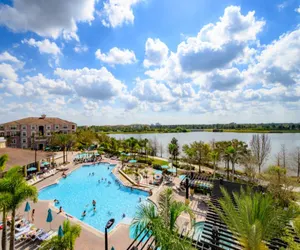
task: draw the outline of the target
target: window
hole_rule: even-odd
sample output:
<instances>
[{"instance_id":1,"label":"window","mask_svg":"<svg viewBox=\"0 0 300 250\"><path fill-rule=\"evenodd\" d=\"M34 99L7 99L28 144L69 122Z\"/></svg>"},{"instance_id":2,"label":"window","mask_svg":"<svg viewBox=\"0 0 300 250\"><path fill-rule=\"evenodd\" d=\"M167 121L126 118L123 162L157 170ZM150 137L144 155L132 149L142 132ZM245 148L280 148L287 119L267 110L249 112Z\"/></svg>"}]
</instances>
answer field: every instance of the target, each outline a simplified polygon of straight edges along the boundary
<instances>
[{"instance_id":1,"label":"window","mask_svg":"<svg viewBox=\"0 0 300 250\"><path fill-rule=\"evenodd\" d=\"M17 128L16 124L15 126L14 124L12 127L11 125L11 130L16 130Z\"/></svg>"},{"instance_id":2,"label":"window","mask_svg":"<svg viewBox=\"0 0 300 250\"><path fill-rule=\"evenodd\" d=\"M47 132L47 136L51 136L51 133L49 132Z\"/></svg>"},{"instance_id":3,"label":"window","mask_svg":"<svg viewBox=\"0 0 300 250\"><path fill-rule=\"evenodd\" d=\"M27 129L27 126L26 125L22 125L22 129L25 130Z\"/></svg>"},{"instance_id":4,"label":"window","mask_svg":"<svg viewBox=\"0 0 300 250\"><path fill-rule=\"evenodd\" d=\"M0 125L0 130L4 130L4 126L2 125Z\"/></svg>"},{"instance_id":5,"label":"window","mask_svg":"<svg viewBox=\"0 0 300 250\"><path fill-rule=\"evenodd\" d=\"M16 144L16 139L12 139L12 144Z\"/></svg>"},{"instance_id":6,"label":"window","mask_svg":"<svg viewBox=\"0 0 300 250\"><path fill-rule=\"evenodd\" d=\"M63 125L63 129L68 129L68 125Z\"/></svg>"},{"instance_id":7,"label":"window","mask_svg":"<svg viewBox=\"0 0 300 250\"><path fill-rule=\"evenodd\" d=\"M26 137L26 135L27 135L25 131L23 131L22 134L22 136Z\"/></svg>"},{"instance_id":8,"label":"window","mask_svg":"<svg viewBox=\"0 0 300 250\"><path fill-rule=\"evenodd\" d=\"M35 125L31 125L31 130L35 130L36 129Z\"/></svg>"},{"instance_id":9,"label":"window","mask_svg":"<svg viewBox=\"0 0 300 250\"><path fill-rule=\"evenodd\" d=\"M16 136L16 132L11 132L11 136Z\"/></svg>"},{"instance_id":10,"label":"window","mask_svg":"<svg viewBox=\"0 0 300 250\"><path fill-rule=\"evenodd\" d=\"M24 138L23 140L22 138L22 142L25 143L28 141Z\"/></svg>"},{"instance_id":11,"label":"window","mask_svg":"<svg viewBox=\"0 0 300 250\"><path fill-rule=\"evenodd\" d=\"M10 136L10 132L7 132L6 135L9 136Z\"/></svg>"},{"instance_id":12,"label":"window","mask_svg":"<svg viewBox=\"0 0 300 250\"><path fill-rule=\"evenodd\" d=\"M55 125L55 128L56 130L59 129L59 125Z\"/></svg>"},{"instance_id":13,"label":"window","mask_svg":"<svg viewBox=\"0 0 300 250\"><path fill-rule=\"evenodd\" d=\"M75 125L72 125L72 129L74 130L75 129Z\"/></svg>"},{"instance_id":14,"label":"window","mask_svg":"<svg viewBox=\"0 0 300 250\"><path fill-rule=\"evenodd\" d=\"M35 136L35 132L31 132L31 136Z\"/></svg>"},{"instance_id":15,"label":"window","mask_svg":"<svg viewBox=\"0 0 300 250\"><path fill-rule=\"evenodd\" d=\"M51 130L51 125L47 125L47 130Z\"/></svg>"}]
</instances>

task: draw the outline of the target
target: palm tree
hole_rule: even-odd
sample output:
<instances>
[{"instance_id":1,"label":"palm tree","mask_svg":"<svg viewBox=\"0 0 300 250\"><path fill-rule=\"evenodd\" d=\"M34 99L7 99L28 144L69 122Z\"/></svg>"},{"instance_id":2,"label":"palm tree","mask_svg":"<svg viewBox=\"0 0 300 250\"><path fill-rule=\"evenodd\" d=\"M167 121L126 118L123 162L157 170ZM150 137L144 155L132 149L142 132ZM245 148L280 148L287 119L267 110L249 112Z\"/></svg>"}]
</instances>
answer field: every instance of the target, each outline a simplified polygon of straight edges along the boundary
<instances>
[{"instance_id":1,"label":"palm tree","mask_svg":"<svg viewBox=\"0 0 300 250\"><path fill-rule=\"evenodd\" d=\"M168 150L170 155L171 155L172 159L172 166L173 168L175 158L176 156L176 145L172 143L171 142L168 146ZM176 169L176 176L177 174L177 165L175 165Z\"/></svg>"},{"instance_id":2,"label":"palm tree","mask_svg":"<svg viewBox=\"0 0 300 250\"><path fill-rule=\"evenodd\" d=\"M233 198L223 187L222 190L223 197L219 201L221 207L218 208L212 204L211 205L219 215L224 222L239 241L243 248L249 250L257 250L268 249L266 245L266 241L280 236L288 224L290 220L299 215L299 210L294 207L289 206L286 210L281 207L275 205L275 201L271 195L272 194L264 194L256 192L254 193L249 190L245 191L241 190L240 194L233 193Z\"/></svg>"},{"instance_id":3,"label":"palm tree","mask_svg":"<svg viewBox=\"0 0 300 250\"><path fill-rule=\"evenodd\" d=\"M158 209L152 204L141 204L135 216L131 225L135 230L136 236L145 228L151 231L152 234L155 239L156 243L162 250L173 249L175 250L180 249L192 249L191 244L185 239L180 239L178 236L178 227L176 223L179 216L184 212L188 213L192 221L193 215L191 210L188 206L181 202L176 201L174 198L173 192L171 188L168 188L160 193L158 203L159 204Z\"/></svg>"},{"instance_id":4,"label":"palm tree","mask_svg":"<svg viewBox=\"0 0 300 250\"><path fill-rule=\"evenodd\" d=\"M56 250L74 250L75 248L75 243L76 239L80 236L81 231L81 227L80 226L76 224L72 225L71 224L69 220L67 220L63 222L63 231L64 235L62 237L58 236L53 237L52 239L43 243L41 249L44 250L51 250L49 249Z\"/></svg>"},{"instance_id":5,"label":"palm tree","mask_svg":"<svg viewBox=\"0 0 300 250\"><path fill-rule=\"evenodd\" d=\"M1 194L0 195L0 209L2 212L2 222L3 226L2 233L2 249L6 250L6 246L7 228L7 214L9 206L10 206L11 198L8 192L7 191L9 190L2 190ZM6 164L6 163L8 160L8 156L9 155L5 154L0 157L0 170L2 173L5 168Z\"/></svg>"},{"instance_id":6,"label":"palm tree","mask_svg":"<svg viewBox=\"0 0 300 250\"><path fill-rule=\"evenodd\" d=\"M21 173L21 167L18 166L11 169L6 173L5 178L2 179L0 183L0 193L9 191L7 192L10 196L10 208L12 212L11 230L10 243L10 250L15 250L15 217L17 208L27 199L31 199L35 202L37 201L38 193L37 188L33 186L28 185L28 184L23 177Z\"/></svg>"},{"instance_id":7,"label":"palm tree","mask_svg":"<svg viewBox=\"0 0 300 250\"><path fill-rule=\"evenodd\" d=\"M213 150L213 151L209 153L210 157L213 162L213 167L214 171L213 178L215 178L216 168L217 164L216 164L219 158L219 153L215 150Z\"/></svg>"}]
</instances>

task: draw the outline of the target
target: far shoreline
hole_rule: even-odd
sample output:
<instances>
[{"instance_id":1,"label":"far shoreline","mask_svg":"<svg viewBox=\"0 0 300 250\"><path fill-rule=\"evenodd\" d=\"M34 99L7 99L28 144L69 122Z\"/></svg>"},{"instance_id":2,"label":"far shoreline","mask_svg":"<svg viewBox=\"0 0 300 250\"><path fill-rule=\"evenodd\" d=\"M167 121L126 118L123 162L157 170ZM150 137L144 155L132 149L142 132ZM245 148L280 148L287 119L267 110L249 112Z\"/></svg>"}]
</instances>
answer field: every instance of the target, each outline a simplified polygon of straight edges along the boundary
<instances>
[{"instance_id":1,"label":"far shoreline","mask_svg":"<svg viewBox=\"0 0 300 250\"><path fill-rule=\"evenodd\" d=\"M273 130L275 131L269 130L246 130L248 129L240 130L230 129L226 129L215 131L212 130L214 129L205 129L201 130L198 130L182 132L178 132L170 131L171 132L163 131L149 131L121 132L99 132L97 133L114 134L164 134L175 133L173 134L182 133L186 133L201 132L220 133L262 133L275 134L300 133L300 130Z\"/></svg>"}]
</instances>

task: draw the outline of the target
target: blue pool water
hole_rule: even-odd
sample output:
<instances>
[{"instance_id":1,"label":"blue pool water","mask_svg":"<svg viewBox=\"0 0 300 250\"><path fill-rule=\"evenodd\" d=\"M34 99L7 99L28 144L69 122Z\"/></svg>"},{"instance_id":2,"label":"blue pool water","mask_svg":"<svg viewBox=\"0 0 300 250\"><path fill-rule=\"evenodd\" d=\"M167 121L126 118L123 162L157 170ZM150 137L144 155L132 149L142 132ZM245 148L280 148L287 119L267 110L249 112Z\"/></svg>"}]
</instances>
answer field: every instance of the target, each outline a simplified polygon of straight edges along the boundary
<instances>
[{"instance_id":1,"label":"blue pool water","mask_svg":"<svg viewBox=\"0 0 300 250\"><path fill-rule=\"evenodd\" d=\"M117 225L122 219L123 212L126 216L126 219L135 217L134 216L141 197L142 201L147 199L148 193L134 189L132 190L116 183L116 178L111 172L114 166L106 163L95 164L97 165L84 166L74 171L65 179L60 179L59 183L42 189L39 193L39 200L52 200L57 199L61 203L57 207L62 206L63 210L68 214L79 219L93 227L103 232L108 219L115 218L115 223L111 229ZM96 207L96 211L94 214L92 203L93 199L97 202ZM83 218L81 217L83 210L86 210L87 215ZM98 183L100 178L107 178L106 182L102 181ZM94 171L94 176L90 176L88 175ZM110 181L110 186L108 183Z\"/></svg>"}]
</instances>

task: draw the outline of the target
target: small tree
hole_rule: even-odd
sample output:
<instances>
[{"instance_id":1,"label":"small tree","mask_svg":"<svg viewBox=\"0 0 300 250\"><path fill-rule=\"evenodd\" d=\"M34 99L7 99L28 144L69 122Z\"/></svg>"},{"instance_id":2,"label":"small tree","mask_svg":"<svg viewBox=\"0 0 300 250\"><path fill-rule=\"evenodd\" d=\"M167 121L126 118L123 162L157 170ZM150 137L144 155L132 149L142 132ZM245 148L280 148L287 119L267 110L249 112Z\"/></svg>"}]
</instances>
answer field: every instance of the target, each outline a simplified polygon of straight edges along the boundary
<instances>
[{"instance_id":1,"label":"small tree","mask_svg":"<svg viewBox=\"0 0 300 250\"><path fill-rule=\"evenodd\" d=\"M255 164L256 164L258 168L259 174L261 173L261 168L267 159L271 151L271 141L268 135L266 134L256 134L258 135L253 135L251 140L250 142L250 146L252 154L254 158Z\"/></svg>"},{"instance_id":2,"label":"small tree","mask_svg":"<svg viewBox=\"0 0 300 250\"><path fill-rule=\"evenodd\" d=\"M42 244L41 249L44 250L74 250L75 248L75 243L76 239L80 236L81 231L81 227L80 226L76 224L72 225L71 224L69 220L67 220L63 222L63 231L64 235L62 237L58 236L54 236L53 238L48 241L46 241Z\"/></svg>"},{"instance_id":3,"label":"small tree","mask_svg":"<svg viewBox=\"0 0 300 250\"><path fill-rule=\"evenodd\" d=\"M299 183L300 179L300 147L297 147L295 151L291 154L291 161L293 169L296 170L297 174L297 180Z\"/></svg>"}]
</instances>

